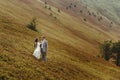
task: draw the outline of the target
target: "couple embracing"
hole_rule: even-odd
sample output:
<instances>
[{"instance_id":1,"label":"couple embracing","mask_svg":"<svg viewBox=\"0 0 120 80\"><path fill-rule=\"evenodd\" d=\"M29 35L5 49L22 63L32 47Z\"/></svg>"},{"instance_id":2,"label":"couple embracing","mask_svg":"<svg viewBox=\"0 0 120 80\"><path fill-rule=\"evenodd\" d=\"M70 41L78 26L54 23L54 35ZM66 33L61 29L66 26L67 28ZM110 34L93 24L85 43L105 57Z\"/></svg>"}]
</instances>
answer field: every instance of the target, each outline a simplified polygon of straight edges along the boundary
<instances>
[{"instance_id":1,"label":"couple embracing","mask_svg":"<svg viewBox=\"0 0 120 80\"><path fill-rule=\"evenodd\" d=\"M45 37L43 36L42 35L41 40L40 42L38 38L35 39L34 45L35 49L33 55L34 56L39 60L41 57L39 56L42 56L42 60L45 61L47 61L46 55L48 48L48 43Z\"/></svg>"}]
</instances>

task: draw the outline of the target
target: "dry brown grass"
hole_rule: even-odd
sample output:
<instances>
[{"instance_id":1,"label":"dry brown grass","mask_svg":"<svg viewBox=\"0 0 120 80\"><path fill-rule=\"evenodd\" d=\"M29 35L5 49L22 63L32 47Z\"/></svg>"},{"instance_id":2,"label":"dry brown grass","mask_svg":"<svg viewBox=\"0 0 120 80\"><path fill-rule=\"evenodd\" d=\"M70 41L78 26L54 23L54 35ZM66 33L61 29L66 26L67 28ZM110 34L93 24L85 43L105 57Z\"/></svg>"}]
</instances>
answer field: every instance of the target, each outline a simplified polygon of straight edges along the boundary
<instances>
[{"instance_id":1,"label":"dry brown grass","mask_svg":"<svg viewBox=\"0 0 120 80\"><path fill-rule=\"evenodd\" d=\"M113 39L113 38L117 39L117 37L112 35L108 32L106 32L102 29L98 28L90 23L85 23L83 22L79 19L71 15L71 13L69 14L64 10L60 13L57 12L57 9L58 5L55 7L52 6L52 12L56 17L57 15L57 19L56 21L53 17L49 16L50 11L44 8L44 4L40 2L31 0L32 1L26 0L4 0L0 1L0 34L0 79L5 78L9 80L120 80L119 73L120 75L120 69L114 65L107 62L99 58L93 57L100 52L99 51L99 44L103 41L109 39ZM41 36L43 33L47 38L49 42L49 48L47 56L48 60L46 63L36 60L32 55L34 49L33 46L34 38L37 37ZM38 25L37 29L42 32L41 33L32 31L33 30L29 30L26 26L29 22L35 15L38 19ZM60 1L55 3L55 4L59 4Z\"/></svg>"}]
</instances>

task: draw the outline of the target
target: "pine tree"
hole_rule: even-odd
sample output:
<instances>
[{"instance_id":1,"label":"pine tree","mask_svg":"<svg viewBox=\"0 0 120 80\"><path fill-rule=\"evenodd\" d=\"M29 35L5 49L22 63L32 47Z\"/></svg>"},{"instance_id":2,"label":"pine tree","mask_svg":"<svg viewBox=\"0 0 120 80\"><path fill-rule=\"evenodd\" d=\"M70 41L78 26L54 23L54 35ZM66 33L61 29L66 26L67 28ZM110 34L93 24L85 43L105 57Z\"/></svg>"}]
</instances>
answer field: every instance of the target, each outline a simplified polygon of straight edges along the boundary
<instances>
[{"instance_id":1,"label":"pine tree","mask_svg":"<svg viewBox=\"0 0 120 80\"><path fill-rule=\"evenodd\" d=\"M102 51L103 55L103 58L108 61L110 58L112 54L112 48L111 50L112 42L113 41L105 41L101 46Z\"/></svg>"},{"instance_id":2,"label":"pine tree","mask_svg":"<svg viewBox=\"0 0 120 80\"><path fill-rule=\"evenodd\" d=\"M120 41L113 43L112 51L113 53L117 53L116 65L119 66L120 66Z\"/></svg>"},{"instance_id":3,"label":"pine tree","mask_svg":"<svg viewBox=\"0 0 120 80\"><path fill-rule=\"evenodd\" d=\"M31 22L27 25L28 28L32 30L37 31L36 27L37 25L36 20L38 19L34 18L33 18Z\"/></svg>"}]
</instances>

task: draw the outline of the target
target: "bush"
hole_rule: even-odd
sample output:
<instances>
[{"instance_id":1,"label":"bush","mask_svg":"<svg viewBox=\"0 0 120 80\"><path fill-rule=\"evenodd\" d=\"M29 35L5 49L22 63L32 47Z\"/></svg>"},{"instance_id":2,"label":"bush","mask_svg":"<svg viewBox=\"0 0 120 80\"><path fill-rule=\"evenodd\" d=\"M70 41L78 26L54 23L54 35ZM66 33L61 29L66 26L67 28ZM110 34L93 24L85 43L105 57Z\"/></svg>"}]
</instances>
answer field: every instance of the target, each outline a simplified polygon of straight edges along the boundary
<instances>
[{"instance_id":1,"label":"bush","mask_svg":"<svg viewBox=\"0 0 120 80\"><path fill-rule=\"evenodd\" d=\"M113 43L112 50L113 53L117 53L116 65L119 66L120 66L120 41Z\"/></svg>"},{"instance_id":2,"label":"bush","mask_svg":"<svg viewBox=\"0 0 120 80\"><path fill-rule=\"evenodd\" d=\"M46 8L47 8L46 4L45 7Z\"/></svg>"},{"instance_id":3,"label":"bush","mask_svg":"<svg viewBox=\"0 0 120 80\"><path fill-rule=\"evenodd\" d=\"M101 21L100 17L99 19L98 17L98 21Z\"/></svg>"},{"instance_id":4,"label":"bush","mask_svg":"<svg viewBox=\"0 0 120 80\"><path fill-rule=\"evenodd\" d=\"M50 12L50 16L53 16L52 12L51 14Z\"/></svg>"},{"instance_id":5,"label":"bush","mask_svg":"<svg viewBox=\"0 0 120 80\"><path fill-rule=\"evenodd\" d=\"M108 61L111 57L113 55L117 55L116 60L116 65L119 66L120 66L120 41L119 41L112 43L112 41L105 41L101 46L102 51L103 55L103 58Z\"/></svg>"},{"instance_id":6,"label":"bush","mask_svg":"<svg viewBox=\"0 0 120 80\"><path fill-rule=\"evenodd\" d=\"M113 24L113 22L110 23Z\"/></svg>"},{"instance_id":7,"label":"bush","mask_svg":"<svg viewBox=\"0 0 120 80\"><path fill-rule=\"evenodd\" d=\"M112 47L112 41L105 41L101 46L102 52L103 54L103 58L108 61L110 58L112 54L112 50L111 45Z\"/></svg>"},{"instance_id":8,"label":"bush","mask_svg":"<svg viewBox=\"0 0 120 80\"><path fill-rule=\"evenodd\" d=\"M44 3L47 4L47 2Z\"/></svg>"},{"instance_id":9,"label":"bush","mask_svg":"<svg viewBox=\"0 0 120 80\"><path fill-rule=\"evenodd\" d=\"M102 16L98 18L98 22L99 21L103 20Z\"/></svg>"},{"instance_id":10,"label":"bush","mask_svg":"<svg viewBox=\"0 0 120 80\"><path fill-rule=\"evenodd\" d=\"M33 18L31 22L27 25L28 28L32 30L37 31L36 26L37 26L36 19L37 18Z\"/></svg>"},{"instance_id":11,"label":"bush","mask_svg":"<svg viewBox=\"0 0 120 80\"><path fill-rule=\"evenodd\" d=\"M91 17L91 13L89 12L88 13Z\"/></svg>"},{"instance_id":12,"label":"bush","mask_svg":"<svg viewBox=\"0 0 120 80\"><path fill-rule=\"evenodd\" d=\"M54 18L55 19L57 19L56 15Z\"/></svg>"},{"instance_id":13,"label":"bush","mask_svg":"<svg viewBox=\"0 0 120 80\"><path fill-rule=\"evenodd\" d=\"M80 13L83 13L82 9L81 11L80 9Z\"/></svg>"},{"instance_id":14,"label":"bush","mask_svg":"<svg viewBox=\"0 0 120 80\"><path fill-rule=\"evenodd\" d=\"M92 15L95 17L96 17L96 15L93 11Z\"/></svg>"},{"instance_id":15,"label":"bush","mask_svg":"<svg viewBox=\"0 0 120 80\"><path fill-rule=\"evenodd\" d=\"M84 21L87 21L85 18Z\"/></svg>"},{"instance_id":16,"label":"bush","mask_svg":"<svg viewBox=\"0 0 120 80\"><path fill-rule=\"evenodd\" d=\"M51 10L51 7L49 7L49 10Z\"/></svg>"},{"instance_id":17,"label":"bush","mask_svg":"<svg viewBox=\"0 0 120 80\"><path fill-rule=\"evenodd\" d=\"M100 19L102 20L103 19L101 15Z\"/></svg>"},{"instance_id":18,"label":"bush","mask_svg":"<svg viewBox=\"0 0 120 80\"><path fill-rule=\"evenodd\" d=\"M74 7L77 7L75 4Z\"/></svg>"},{"instance_id":19,"label":"bush","mask_svg":"<svg viewBox=\"0 0 120 80\"><path fill-rule=\"evenodd\" d=\"M59 14L61 12L59 8L58 10Z\"/></svg>"},{"instance_id":20,"label":"bush","mask_svg":"<svg viewBox=\"0 0 120 80\"><path fill-rule=\"evenodd\" d=\"M69 4L69 8L72 8L71 4L70 6Z\"/></svg>"}]
</instances>

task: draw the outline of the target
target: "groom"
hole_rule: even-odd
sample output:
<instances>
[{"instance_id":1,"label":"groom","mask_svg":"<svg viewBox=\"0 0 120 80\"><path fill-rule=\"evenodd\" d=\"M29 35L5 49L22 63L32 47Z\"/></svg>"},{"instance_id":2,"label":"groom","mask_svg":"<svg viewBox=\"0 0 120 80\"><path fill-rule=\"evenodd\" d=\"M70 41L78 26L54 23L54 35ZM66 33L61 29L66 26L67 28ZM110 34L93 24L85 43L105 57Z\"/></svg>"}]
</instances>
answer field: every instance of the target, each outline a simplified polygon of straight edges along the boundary
<instances>
[{"instance_id":1,"label":"groom","mask_svg":"<svg viewBox=\"0 0 120 80\"><path fill-rule=\"evenodd\" d=\"M48 42L44 36L42 36L41 39L41 48L42 60L47 61L46 55L48 48Z\"/></svg>"}]
</instances>

